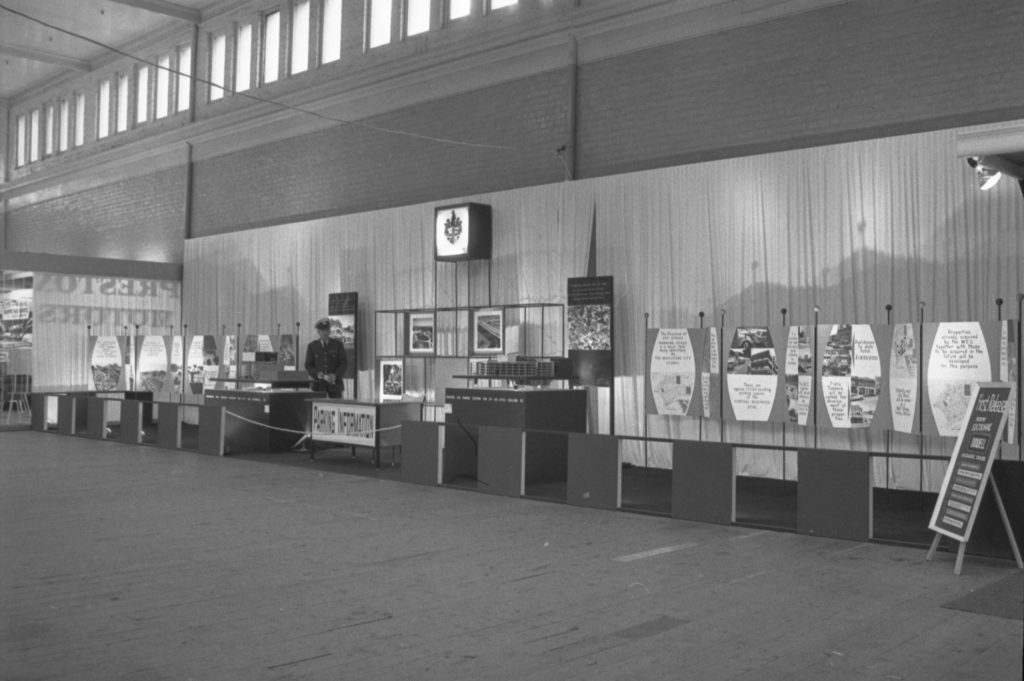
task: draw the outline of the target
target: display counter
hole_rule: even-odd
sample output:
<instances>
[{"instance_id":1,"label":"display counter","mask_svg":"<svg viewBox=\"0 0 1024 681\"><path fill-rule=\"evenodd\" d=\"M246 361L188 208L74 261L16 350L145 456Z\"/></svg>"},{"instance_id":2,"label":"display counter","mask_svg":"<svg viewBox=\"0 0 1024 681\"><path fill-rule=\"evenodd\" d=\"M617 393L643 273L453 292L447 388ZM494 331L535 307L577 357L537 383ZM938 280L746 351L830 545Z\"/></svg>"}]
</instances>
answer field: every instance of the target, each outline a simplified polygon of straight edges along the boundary
<instances>
[{"instance_id":1,"label":"display counter","mask_svg":"<svg viewBox=\"0 0 1024 681\"><path fill-rule=\"evenodd\" d=\"M507 437L520 438L525 430L525 460L522 466L524 483L565 479L567 468L567 432L587 432L587 391L574 389L552 389L474 388L446 388L445 401L449 411L446 415L443 480L448 483L460 477L478 479L478 445L481 441L479 428L483 426L501 427Z\"/></svg>"},{"instance_id":2,"label":"display counter","mask_svg":"<svg viewBox=\"0 0 1024 681\"><path fill-rule=\"evenodd\" d=\"M222 407L230 414L226 416L224 424L224 454L253 451L285 452L290 450L303 438L303 434L309 432L310 416L308 401L313 398L325 397L327 393L305 389L252 389L248 390L226 389L210 389L205 392L205 406L210 407Z\"/></svg>"},{"instance_id":3,"label":"display counter","mask_svg":"<svg viewBox=\"0 0 1024 681\"><path fill-rule=\"evenodd\" d=\"M314 460L317 444L324 448L339 445L368 448L373 451L375 466L380 466L380 450L384 447L392 447L392 465L394 461L394 447L401 447L402 439L401 423L408 421L421 421L421 403L396 401L376 402L340 399L316 398L309 401L311 405L311 438L310 458Z\"/></svg>"}]
</instances>

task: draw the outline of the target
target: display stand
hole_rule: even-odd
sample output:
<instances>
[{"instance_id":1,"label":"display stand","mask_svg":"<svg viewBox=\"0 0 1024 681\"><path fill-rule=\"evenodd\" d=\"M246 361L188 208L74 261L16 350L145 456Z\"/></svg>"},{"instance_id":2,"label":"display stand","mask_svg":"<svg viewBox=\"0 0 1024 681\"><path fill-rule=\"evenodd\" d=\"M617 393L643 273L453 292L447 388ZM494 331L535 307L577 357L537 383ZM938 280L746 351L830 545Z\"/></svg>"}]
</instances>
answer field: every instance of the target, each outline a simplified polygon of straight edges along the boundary
<instances>
[{"instance_id":1,"label":"display stand","mask_svg":"<svg viewBox=\"0 0 1024 681\"><path fill-rule=\"evenodd\" d=\"M734 523L736 518L735 457L732 445L712 442L674 441L672 452L671 512L673 518L727 525Z\"/></svg>"},{"instance_id":2,"label":"display stand","mask_svg":"<svg viewBox=\"0 0 1024 681\"><path fill-rule=\"evenodd\" d=\"M797 452L799 479L797 483L797 532L802 534L866 542L873 536L873 506L871 457L866 453L841 450L813 449L799 448Z\"/></svg>"},{"instance_id":3,"label":"display stand","mask_svg":"<svg viewBox=\"0 0 1024 681\"><path fill-rule=\"evenodd\" d=\"M570 433L568 439L566 502L571 505L609 510L616 510L621 507L622 473L621 457L618 437L600 434Z\"/></svg>"},{"instance_id":4,"label":"display stand","mask_svg":"<svg viewBox=\"0 0 1024 681\"><path fill-rule=\"evenodd\" d=\"M973 391L964 420L938 496L929 526L936 534L927 553L927 561L932 559L944 534L960 543L953 572L960 576L965 552L986 486L990 480L993 461L998 450L1007 420L1009 407L1014 403L1015 385L1007 383L978 383ZM1024 569L1024 565L1008 515L994 479L991 479L991 488L1018 568Z\"/></svg>"},{"instance_id":5,"label":"display stand","mask_svg":"<svg viewBox=\"0 0 1024 681\"><path fill-rule=\"evenodd\" d=\"M298 436L309 431L309 414L308 399L326 397L324 392L305 389L228 390L214 389L205 392L205 406L224 407L230 414L225 426L224 454L246 452L289 452L293 447Z\"/></svg>"},{"instance_id":6,"label":"display stand","mask_svg":"<svg viewBox=\"0 0 1024 681\"><path fill-rule=\"evenodd\" d=\"M434 422L404 422L402 426L402 433L405 443L402 454L401 478L402 482L434 486L441 485L442 476L442 425Z\"/></svg>"}]
</instances>

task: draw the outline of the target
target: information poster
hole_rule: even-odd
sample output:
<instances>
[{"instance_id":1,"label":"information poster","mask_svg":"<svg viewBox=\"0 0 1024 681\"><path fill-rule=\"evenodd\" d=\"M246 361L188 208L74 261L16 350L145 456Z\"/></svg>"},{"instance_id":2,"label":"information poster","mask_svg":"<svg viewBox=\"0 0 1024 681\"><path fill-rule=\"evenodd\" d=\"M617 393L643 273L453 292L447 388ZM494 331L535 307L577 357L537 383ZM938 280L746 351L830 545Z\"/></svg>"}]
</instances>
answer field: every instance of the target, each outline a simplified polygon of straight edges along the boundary
<instances>
[{"instance_id":1,"label":"information poster","mask_svg":"<svg viewBox=\"0 0 1024 681\"><path fill-rule=\"evenodd\" d=\"M602 277L574 278L568 280L567 303L568 350L576 385L610 387L613 379L613 355L612 350L613 328L613 277Z\"/></svg>"},{"instance_id":2,"label":"information poster","mask_svg":"<svg viewBox=\"0 0 1024 681\"><path fill-rule=\"evenodd\" d=\"M1014 401L1014 385L994 383L981 383L973 387L952 456L948 465L929 527L932 530L964 543L969 539L1007 419L1007 415Z\"/></svg>"},{"instance_id":3,"label":"information poster","mask_svg":"<svg viewBox=\"0 0 1024 681\"><path fill-rule=\"evenodd\" d=\"M860 324L838 324L819 327L818 334L820 377L818 396L818 424L837 428L865 428L886 429L890 427L889 398L885 385L892 331L889 326Z\"/></svg>"},{"instance_id":4,"label":"information poster","mask_svg":"<svg viewBox=\"0 0 1024 681\"><path fill-rule=\"evenodd\" d=\"M32 374L33 328L33 277L28 274L23 278L8 282L12 285L21 287L0 292L0 370L9 375Z\"/></svg>"},{"instance_id":5,"label":"information poster","mask_svg":"<svg viewBox=\"0 0 1024 681\"><path fill-rule=\"evenodd\" d=\"M295 371L297 365L296 336L289 334L280 335L260 334L250 334L245 337L242 347L240 369L242 378L270 381L276 379L280 371Z\"/></svg>"},{"instance_id":6,"label":"information poster","mask_svg":"<svg viewBox=\"0 0 1024 681\"><path fill-rule=\"evenodd\" d=\"M402 359L380 359L378 369L378 401L401 401L404 395L404 364Z\"/></svg>"},{"instance_id":7,"label":"information poster","mask_svg":"<svg viewBox=\"0 0 1024 681\"><path fill-rule=\"evenodd\" d=\"M804 426L811 425L811 414L814 379L814 326L792 326L788 330L785 358L785 379L788 423Z\"/></svg>"},{"instance_id":8,"label":"information poster","mask_svg":"<svg viewBox=\"0 0 1024 681\"><path fill-rule=\"evenodd\" d=\"M726 419L741 421L785 421L787 408L783 386L783 376L778 367L779 353L784 357L787 334L784 330L777 330L774 335L768 327L745 327L736 328L732 333L726 360Z\"/></svg>"},{"instance_id":9,"label":"information poster","mask_svg":"<svg viewBox=\"0 0 1024 681\"><path fill-rule=\"evenodd\" d=\"M125 336L123 342L123 376L124 376L127 390L132 391L137 390L137 374L136 355L137 355L136 344L137 336Z\"/></svg>"},{"instance_id":10,"label":"information poster","mask_svg":"<svg viewBox=\"0 0 1024 681\"><path fill-rule=\"evenodd\" d=\"M221 362L222 369L219 373L220 377L232 378L237 378L238 364L238 337L235 335L224 335L222 344L223 350Z\"/></svg>"},{"instance_id":11,"label":"information poster","mask_svg":"<svg viewBox=\"0 0 1024 681\"><path fill-rule=\"evenodd\" d=\"M170 367L170 358L169 353L171 341L171 336L159 336L150 335L138 337L136 342L137 348L137 390L151 392L155 395L172 392L173 376Z\"/></svg>"},{"instance_id":12,"label":"information poster","mask_svg":"<svg viewBox=\"0 0 1024 681\"><path fill-rule=\"evenodd\" d=\"M183 392L184 380L184 345L182 336L176 335L170 337L169 365L169 370L172 375L172 383L170 387L170 392L179 393Z\"/></svg>"},{"instance_id":13,"label":"information poster","mask_svg":"<svg viewBox=\"0 0 1024 681\"><path fill-rule=\"evenodd\" d=\"M701 353L701 397L704 418L721 419L722 380L721 371L721 334L719 328L712 327L707 329L703 339L703 347Z\"/></svg>"},{"instance_id":14,"label":"information poster","mask_svg":"<svg viewBox=\"0 0 1024 681\"><path fill-rule=\"evenodd\" d=\"M919 345L916 335L915 324L903 323L894 326L890 349L889 374L889 387L890 409L893 431L905 433L914 433L919 431L919 404L920 398L919 384L920 378Z\"/></svg>"},{"instance_id":15,"label":"information poster","mask_svg":"<svg viewBox=\"0 0 1024 681\"><path fill-rule=\"evenodd\" d=\"M357 363L357 332L358 296L356 292L329 293L328 300L328 316L331 322L331 337L341 339L349 361L343 378L354 379L356 375Z\"/></svg>"},{"instance_id":16,"label":"information poster","mask_svg":"<svg viewBox=\"0 0 1024 681\"><path fill-rule=\"evenodd\" d=\"M193 335L189 340L185 360L185 371L187 379L193 393L201 393L204 389L215 387L220 371L220 356L216 336L210 335Z\"/></svg>"},{"instance_id":17,"label":"information poster","mask_svg":"<svg viewBox=\"0 0 1024 681\"><path fill-rule=\"evenodd\" d=\"M1016 336L1016 329L1013 323L1007 321L1001 323L999 369L998 381L1011 384L1016 388L1011 397L1011 403L1008 410L1007 423L1003 436L1004 441L1015 445L1017 441L1018 415L1017 401L1019 396L1018 340Z\"/></svg>"},{"instance_id":18,"label":"information poster","mask_svg":"<svg viewBox=\"0 0 1024 681\"><path fill-rule=\"evenodd\" d=\"M990 382L998 379L1004 372L1000 362L1007 361L1005 369L1009 373L1008 357L1001 352L1002 340L1009 324L1005 322L949 322L922 325L922 333L925 380L925 399L922 432L926 435L956 437L967 414L972 388L975 383Z\"/></svg>"},{"instance_id":19,"label":"information poster","mask_svg":"<svg viewBox=\"0 0 1024 681\"><path fill-rule=\"evenodd\" d=\"M9 284L21 286L10 290L0 291L0 364L0 368L8 375L32 373L33 325L33 277L29 275Z\"/></svg>"},{"instance_id":20,"label":"information poster","mask_svg":"<svg viewBox=\"0 0 1024 681\"><path fill-rule=\"evenodd\" d=\"M702 416L699 363L707 330L701 329L647 329L647 346L649 373L647 382L646 413L655 415Z\"/></svg>"},{"instance_id":21,"label":"information poster","mask_svg":"<svg viewBox=\"0 0 1024 681\"><path fill-rule=\"evenodd\" d=\"M102 392L113 391L123 391L127 389L128 384L125 372L125 357L130 345L128 336L94 336L89 338L90 377L89 384L89 390Z\"/></svg>"}]
</instances>

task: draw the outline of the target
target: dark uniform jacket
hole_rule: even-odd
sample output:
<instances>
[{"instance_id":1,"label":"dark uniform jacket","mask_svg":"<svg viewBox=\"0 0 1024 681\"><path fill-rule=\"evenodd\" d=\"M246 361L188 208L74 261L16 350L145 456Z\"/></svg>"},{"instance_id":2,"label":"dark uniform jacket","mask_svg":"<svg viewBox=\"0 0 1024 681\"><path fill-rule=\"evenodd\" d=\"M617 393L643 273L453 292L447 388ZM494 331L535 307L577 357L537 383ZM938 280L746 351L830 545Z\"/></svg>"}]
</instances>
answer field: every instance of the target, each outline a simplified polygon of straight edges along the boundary
<instances>
[{"instance_id":1,"label":"dark uniform jacket","mask_svg":"<svg viewBox=\"0 0 1024 681\"><path fill-rule=\"evenodd\" d=\"M308 343L305 361L305 368L311 379L312 383L311 388L314 390L327 392L330 397L340 397L343 387L342 379L347 367L347 356L342 342L335 338L331 338L326 341L326 348L322 345L321 340L318 338ZM316 377L321 374L334 374L336 381L333 385Z\"/></svg>"}]
</instances>

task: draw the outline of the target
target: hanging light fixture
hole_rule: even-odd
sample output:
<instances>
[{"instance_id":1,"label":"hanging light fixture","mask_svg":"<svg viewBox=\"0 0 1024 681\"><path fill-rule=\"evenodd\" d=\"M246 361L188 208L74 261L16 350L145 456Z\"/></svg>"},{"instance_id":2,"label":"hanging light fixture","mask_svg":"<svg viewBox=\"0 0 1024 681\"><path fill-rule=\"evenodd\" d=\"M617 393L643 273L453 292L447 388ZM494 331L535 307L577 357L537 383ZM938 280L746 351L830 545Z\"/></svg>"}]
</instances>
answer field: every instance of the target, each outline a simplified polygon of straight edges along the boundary
<instances>
[{"instance_id":1,"label":"hanging light fixture","mask_svg":"<svg viewBox=\"0 0 1024 681\"><path fill-rule=\"evenodd\" d=\"M1002 173L995 169L984 165L978 157L968 157L967 162L976 171L980 190L987 191L996 185L1002 177Z\"/></svg>"}]
</instances>

